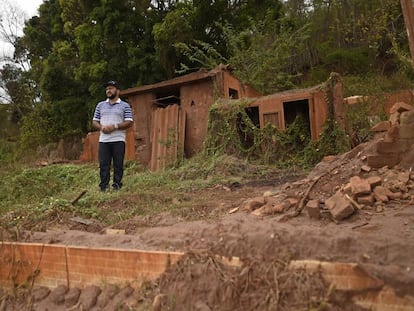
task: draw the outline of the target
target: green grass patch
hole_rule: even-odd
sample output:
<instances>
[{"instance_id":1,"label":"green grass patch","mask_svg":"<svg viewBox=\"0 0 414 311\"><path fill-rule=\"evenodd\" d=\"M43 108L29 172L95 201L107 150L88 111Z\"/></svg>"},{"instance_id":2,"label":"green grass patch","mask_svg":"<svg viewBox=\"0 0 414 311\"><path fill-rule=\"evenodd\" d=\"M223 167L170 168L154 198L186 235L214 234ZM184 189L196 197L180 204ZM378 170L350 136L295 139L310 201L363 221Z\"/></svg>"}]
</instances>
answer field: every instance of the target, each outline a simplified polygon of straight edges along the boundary
<instances>
[{"instance_id":1,"label":"green grass patch","mask_svg":"<svg viewBox=\"0 0 414 311\"><path fill-rule=\"evenodd\" d=\"M119 191L112 191L104 193L99 192L99 170L97 164L58 164L41 167L23 167L0 172L0 220L3 228L19 227L30 229L43 230L49 226L60 222L65 223L69 218L77 216L98 221L105 225L109 225L138 216L146 216L164 212L175 212L179 215L183 215L195 204L203 205L210 198L204 198L198 193L217 184L227 184L241 181L248 179L258 179L269 174L274 174L275 167L255 165L234 157L225 155L205 158L201 155L184 162L182 166L159 172L152 172L145 169L136 162L132 161L125 162L124 187ZM84 191L87 191L75 204L71 203Z\"/></svg>"}]
</instances>

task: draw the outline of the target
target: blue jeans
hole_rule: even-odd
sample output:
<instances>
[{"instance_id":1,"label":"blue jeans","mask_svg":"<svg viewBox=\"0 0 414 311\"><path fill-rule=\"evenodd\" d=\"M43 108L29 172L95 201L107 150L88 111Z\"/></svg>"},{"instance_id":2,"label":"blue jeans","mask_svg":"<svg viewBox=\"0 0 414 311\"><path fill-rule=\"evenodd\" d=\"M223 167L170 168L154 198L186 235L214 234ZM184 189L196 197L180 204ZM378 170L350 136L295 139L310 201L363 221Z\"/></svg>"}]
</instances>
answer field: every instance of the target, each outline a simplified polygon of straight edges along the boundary
<instances>
[{"instance_id":1,"label":"blue jeans","mask_svg":"<svg viewBox=\"0 0 414 311\"><path fill-rule=\"evenodd\" d=\"M111 142L105 143L99 142L99 148L98 153L100 173L100 183L99 185L101 190L105 190L109 186L110 178L110 170L112 160L113 162L113 182L112 186L117 189L122 188L122 180L124 167L125 143L126 142L121 141L117 142Z\"/></svg>"}]
</instances>

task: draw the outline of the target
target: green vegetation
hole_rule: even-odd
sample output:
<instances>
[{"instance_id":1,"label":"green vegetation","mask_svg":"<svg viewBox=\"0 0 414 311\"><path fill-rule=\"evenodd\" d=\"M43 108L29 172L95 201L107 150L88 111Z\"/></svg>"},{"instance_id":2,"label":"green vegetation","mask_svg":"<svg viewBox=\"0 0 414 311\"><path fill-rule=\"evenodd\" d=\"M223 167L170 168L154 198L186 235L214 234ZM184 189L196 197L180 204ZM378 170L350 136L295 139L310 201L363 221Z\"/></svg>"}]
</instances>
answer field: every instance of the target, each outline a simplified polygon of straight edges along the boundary
<instances>
[{"instance_id":1,"label":"green vegetation","mask_svg":"<svg viewBox=\"0 0 414 311\"><path fill-rule=\"evenodd\" d=\"M4 97L10 108L7 118L19 127L18 145L23 153L32 152L40 145L58 142L62 137L85 135L90 128L90 122L95 104L104 96L102 83L110 78L119 80L122 88L151 84L202 68L211 69L222 63L230 65L235 76L264 94L301 87L318 85L327 79L331 72L337 72L344 77L346 95L368 95L410 88L414 77L409 54L408 42L400 2L393 0L353 0L323 1L318 0L258 1L254 0L244 1L213 0L199 1L92 1L77 0L59 1L43 1L38 14L25 22L23 35L2 33L3 37L14 39L15 54L0 70L1 85L8 96ZM0 32L15 28L4 24ZM7 5L0 13L7 15Z\"/></svg>"},{"instance_id":2,"label":"green vegetation","mask_svg":"<svg viewBox=\"0 0 414 311\"><path fill-rule=\"evenodd\" d=\"M135 216L147 217L157 213L169 211L185 218L192 218L197 214L193 209L201 208L211 201L211 197L203 195L203 190L219 184L228 184L259 179L269 174L277 174L282 177L286 174L298 174L279 170L275 167L249 164L245 161L225 155L206 158L201 155L187 161L181 167L160 172L151 172L144 169L133 161L127 161L124 178L125 186L121 191L101 193L98 186L99 180L97 165L74 164L61 164L36 167L28 166L0 171L0 226L6 229L19 228L38 230L44 230L48 227L62 223L67 224L68 220L75 216L98 221L106 226L129 219ZM83 191L87 191L78 201L72 203ZM214 200L218 198L220 194L216 193Z\"/></svg>"}]
</instances>

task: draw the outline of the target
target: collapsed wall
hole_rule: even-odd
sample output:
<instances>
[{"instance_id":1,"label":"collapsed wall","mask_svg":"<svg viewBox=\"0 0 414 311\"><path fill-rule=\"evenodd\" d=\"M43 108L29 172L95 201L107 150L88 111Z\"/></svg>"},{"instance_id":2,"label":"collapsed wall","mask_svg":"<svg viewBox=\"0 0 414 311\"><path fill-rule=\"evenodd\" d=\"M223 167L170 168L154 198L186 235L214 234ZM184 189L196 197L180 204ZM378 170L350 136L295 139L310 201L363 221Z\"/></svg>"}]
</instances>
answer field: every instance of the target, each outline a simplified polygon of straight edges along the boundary
<instances>
[{"instance_id":1,"label":"collapsed wall","mask_svg":"<svg viewBox=\"0 0 414 311\"><path fill-rule=\"evenodd\" d=\"M390 117L388 121L381 122L372 128L373 132L385 132L383 139L382 139L374 143L374 153L367 156L367 165L373 168L380 168L384 166L392 167L400 163L407 168L413 162L410 160L414 159L414 151L412 147L414 143L414 107L403 102L397 102L390 110Z\"/></svg>"}]
</instances>

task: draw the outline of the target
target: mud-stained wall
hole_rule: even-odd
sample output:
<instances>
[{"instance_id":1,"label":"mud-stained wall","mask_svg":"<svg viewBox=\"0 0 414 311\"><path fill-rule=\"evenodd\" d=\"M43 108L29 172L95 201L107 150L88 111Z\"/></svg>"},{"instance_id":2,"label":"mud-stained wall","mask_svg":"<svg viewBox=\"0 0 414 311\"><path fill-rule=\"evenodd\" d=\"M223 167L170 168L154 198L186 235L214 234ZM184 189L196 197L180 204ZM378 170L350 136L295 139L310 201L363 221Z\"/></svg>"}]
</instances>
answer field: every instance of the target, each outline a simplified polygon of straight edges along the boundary
<instances>
[{"instance_id":1,"label":"mud-stained wall","mask_svg":"<svg viewBox=\"0 0 414 311\"><path fill-rule=\"evenodd\" d=\"M181 105L186 114L186 132L184 146L185 155L189 157L193 156L200 151L207 133L207 128L209 108L210 108L214 101L214 87L212 79L199 82L197 85L191 84L182 86L180 90L181 94Z\"/></svg>"},{"instance_id":2,"label":"mud-stained wall","mask_svg":"<svg viewBox=\"0 0 414 311\"><path fill-rule=\"evenodd\" d=\"M262 96L262 94L261 94L247 85L241 83L238 79L227 72L222 72L223 88L222 90L223 96L220 97L227 99L232 98L232 97L229 92L230 89L237 90L238 94L239 94L238 98L252 98Z\"/></svg>"},{"instance_id":3,"label":"mud-stained wall","mask_svg":"<svg viewBox=\"0 0 414 311\"><path fill-rule=\"evenodd\" d=\"M87 134L87 135L83 140L83 149L79 159L82 162L98 162L98 151L99 139L100 131L95 131ZM135 144L134 131L131 126L131 128L127 129L126 134L126 142L125 159L129 160L133 160L136 158L135 153Z\"/></svg>"},{"instance_id":4,"label":"mud-stained wall","mask_svg":"<svg viewBox=\"0 0 414 311\"><path fill-rule=\"evenodd\" d=\"M156 107L152 104L156 96L152 93L142 93L128 98L128 101L131 106L133 112L134 118L134 126L133 124L135 143L135 152L134 150L135 157L139 162L145 166L150 162L151 158L151 143L150 139L151 135L150 131L151 127L151 116Z\"/></svg>"}]
</instances>

